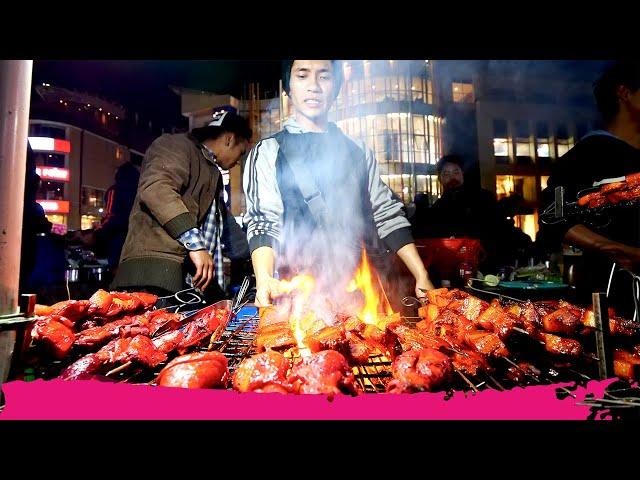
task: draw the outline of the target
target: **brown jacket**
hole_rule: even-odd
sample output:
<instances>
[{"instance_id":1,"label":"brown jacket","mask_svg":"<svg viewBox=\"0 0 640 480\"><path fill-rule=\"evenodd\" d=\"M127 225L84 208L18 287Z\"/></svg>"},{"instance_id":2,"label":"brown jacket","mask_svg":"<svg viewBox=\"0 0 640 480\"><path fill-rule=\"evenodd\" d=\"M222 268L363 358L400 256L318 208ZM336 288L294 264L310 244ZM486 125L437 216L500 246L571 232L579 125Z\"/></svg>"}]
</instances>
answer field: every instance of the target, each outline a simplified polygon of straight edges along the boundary
<instances>
[{"instance_id":1,"label":"brown jacket","mask_svg":"<svg viewBox=\"0 0 640 480\"><path fill-rule=\"evenodd\" d=\"M154 286L175 292L183 288L187 250L177 239L183 233L202 224L215 195L221 172L202 152L200 145L194 137L186 134L165 134L154 141L146 152L141 171L137 194L129 220L128 234L123 247L118 271L111 285L113 289L127 287Z\"/></svg>"}]
</instances>

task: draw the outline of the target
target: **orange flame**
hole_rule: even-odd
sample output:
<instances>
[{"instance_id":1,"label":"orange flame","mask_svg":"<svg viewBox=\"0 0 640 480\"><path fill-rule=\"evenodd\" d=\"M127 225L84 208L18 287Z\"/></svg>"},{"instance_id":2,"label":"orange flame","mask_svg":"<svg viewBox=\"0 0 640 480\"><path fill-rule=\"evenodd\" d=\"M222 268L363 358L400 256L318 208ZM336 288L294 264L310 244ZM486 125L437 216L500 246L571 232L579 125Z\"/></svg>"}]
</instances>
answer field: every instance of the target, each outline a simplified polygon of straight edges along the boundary
<instances>
[{"instance_id":1,"label":"orange flame","mask_svg":"<svg viewBox=\"0 0 640 480\"><path fill-rule=\"evenodd\" d=\"M385 320L380 314L381 308L386 316L395 315L383 290L379 276L372 270L365 250L363 248L361 264L356 272L355 277L349 284L347 288L347 292L352 292L359 289L363 294L365 302L364 306L358 314L358 316L364 323L374 325L384 330ZM373 278L374 273L381 295L378 294Z\"/></svg>"},{"instance_id":2,"label":"orange flame","mask_svg":"<svg viewBox=\"0 0 640 480\"><path fill-rule=\"evenodd\" d=\"M298 347L301 357L312 355L304 341L305 337L318 326L319 322L325 323L310 309L310 296L321 294L321 292L315 292L316 284L315 279L310 275L296 275L290 280L280 280L280 294L291 294L282 304L288 311L290 326ZM384 330L388 321L397 316L394 312L383 289L380 279L376 272L371 266L365 250L363 249L361 263L352 279L345 290L350 293L359 290L364 296L364 306L357 312L352 312L365 323Z\"/></svg>"},{"instance_id":3,"label":"orange flame","mask_svg":"<svg viewBox=\"0 0 640 480\"><path fill-rule=\"evenodd\" d=\"M312 311L305 313L305 308L308 299L315 287L315 281L313 277L309 275L298 275L288 281L284 280L280 282L280 289L282 294L291 293L297 291L300 293L294 296L289 322L301 355L304 357L311 354L304 341L308 327L315 321L315 316Z\"/></svg>"}]
</instances>

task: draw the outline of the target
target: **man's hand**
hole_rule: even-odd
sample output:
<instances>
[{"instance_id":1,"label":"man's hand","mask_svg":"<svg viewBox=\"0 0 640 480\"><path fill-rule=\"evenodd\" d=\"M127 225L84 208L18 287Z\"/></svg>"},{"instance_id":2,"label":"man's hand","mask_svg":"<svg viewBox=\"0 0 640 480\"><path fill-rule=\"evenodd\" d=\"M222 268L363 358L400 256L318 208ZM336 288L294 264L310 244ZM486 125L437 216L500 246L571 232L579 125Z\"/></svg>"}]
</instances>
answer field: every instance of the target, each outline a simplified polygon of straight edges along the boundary
<instances>
[{"instance_id":1,"label":"man's hand","mask_svg":"<svg viewBox=\"0 0 640 480\"><path fill-rule=\"evenodd\" d=\"M214 276L214 265L212 256L205 250L199 250L195 251L190 251L188 255L196 268L196 272L193 278L193 286L203 291L207 288Z\"/></svg>"},{"instance_id":2,"label":"man's hand","mask_svg":"<svg viewBox=\"0 0 640 480\"><path fill-rule=\"evenodd\" d=\"M259 307L265 307L270 306L273 299L281 294L279 280L272 277L264 277L263 279L257 280L255 305Z\"/></svg>"},{"instance_id":3,"label":"man's hand","mask_svg":"<svg viewBox=\"0 0 640 480\"><path fill-rule=\"evenodd\" d=\"M425 277L424 275L416 279L416 283L415 292L418 299L426 298L426 294L423 290L432 290L435 288L427 274Z\"/></svg>"}]
</instances>

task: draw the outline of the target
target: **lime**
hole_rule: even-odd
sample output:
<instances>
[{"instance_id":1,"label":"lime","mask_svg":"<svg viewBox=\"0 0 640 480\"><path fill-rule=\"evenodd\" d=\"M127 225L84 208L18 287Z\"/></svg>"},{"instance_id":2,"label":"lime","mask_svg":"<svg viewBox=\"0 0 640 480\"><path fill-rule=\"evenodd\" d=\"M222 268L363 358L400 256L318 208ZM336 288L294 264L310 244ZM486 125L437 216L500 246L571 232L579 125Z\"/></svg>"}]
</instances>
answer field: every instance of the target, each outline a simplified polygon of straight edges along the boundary
<instances>
[{"instance_id":1,"label":"lime","mask_svg":"<svg viewBox=\"0 0 640 480\"><path fill-rule=\"evenodd\" d=\"M497 276L493 275L487 275L484 277L484 281L485 285L490 286L496 286L498 285L500 280Z\"/></svg>"}]
</instances>

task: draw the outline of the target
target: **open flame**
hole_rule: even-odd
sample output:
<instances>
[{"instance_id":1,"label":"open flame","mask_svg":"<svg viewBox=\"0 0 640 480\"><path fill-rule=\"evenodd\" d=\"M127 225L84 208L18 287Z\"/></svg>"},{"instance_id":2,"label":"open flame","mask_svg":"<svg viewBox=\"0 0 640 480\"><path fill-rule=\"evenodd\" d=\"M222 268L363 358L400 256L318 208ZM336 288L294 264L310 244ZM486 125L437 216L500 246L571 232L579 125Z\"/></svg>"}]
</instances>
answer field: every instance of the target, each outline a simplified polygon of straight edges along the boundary
<instances>
[{"instance_id":1,"label":"open flame","mask_svg":"<svg viewBox=\"0 0 640 480\"><path fill-rule=\"evenodd\" d=\"M384 324L385 316L390 316L394 314L393 310L383 289L379 276L372 271L368 258L364 249L363 250L361 264L356 272L355 277L351 281L347 287L347 292L361 291L364 297L365 303L363 307L357 315L364 323L376 326L381 329L385 329ZM373 273L376 277L376 284L373 280Z\"/></svg>"},{"instance_id":2,"label":"open flame","mask_svg":"<svg viewBox=\"0 0 640 480\"><path fill-rule=\"evenodd\" d=\"M313 305L333 304L325 299L326 292L316 292L316 281L311 275L305 274L296 276L289 280L281 280L280 285L280 292L283 296L279 302L281 308L288 310L290 326L295 339L301 356L308 357L311 353L304 340L307 335L318 329L319 322L325 325L321 315L314 311ZM341 312L356 316L365 323L384 330L387 323L392 316L396 316L387 298L378 275L371 266L365 250L363 248L361 264L346 289L346 293L361 292L364 302L363 306L347 305L341 305L342 308L349 308L353 311Z\"/></svg>"},{"instance_id":3,"label":"open flame","mask_svg":"<svg viewBox=\"0 0 640 480\"><path fill-rule=\"evenodd\" d=\"M315 313L305 310L310 296L315 288L315 281L313 277L309 275L298 275L288 281L284 280L280 282L280 289L282 294L289 294L297 292L291 299L289 320L291 328L297 343L301 356L306 357L311 353L304 343L304 339L308 330L315 320Z\"/></svg>"}]
</instances>

